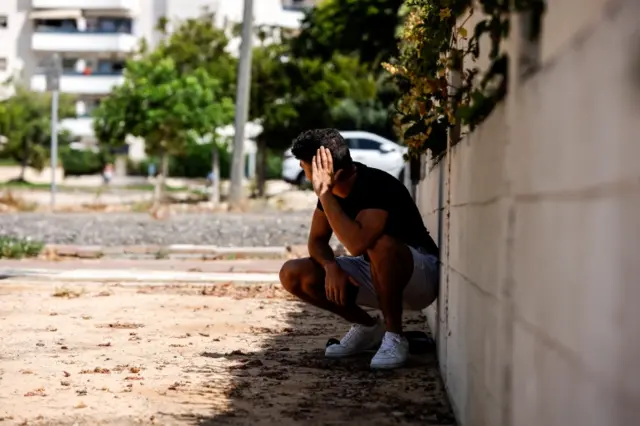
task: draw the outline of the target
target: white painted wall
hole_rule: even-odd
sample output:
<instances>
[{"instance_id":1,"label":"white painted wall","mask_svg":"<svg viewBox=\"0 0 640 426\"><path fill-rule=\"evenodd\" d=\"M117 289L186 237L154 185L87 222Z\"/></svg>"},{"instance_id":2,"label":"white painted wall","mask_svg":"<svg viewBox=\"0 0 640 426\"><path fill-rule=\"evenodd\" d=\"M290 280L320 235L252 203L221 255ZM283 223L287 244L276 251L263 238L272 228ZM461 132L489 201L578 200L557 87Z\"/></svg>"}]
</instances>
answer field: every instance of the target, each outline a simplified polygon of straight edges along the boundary
<instances>
[{"instance_id":1,"label":"white painted wall","mask_svg":"<svg viewBox=\"0 0 640 426\"><path fill-rule=\"evenodd\" d=\"M640 308L640 261L640 19L640 2L633 0L557 0L550 2L541 43L541 69L524 81L519 78L517 61L512 61L510 95L481 127L452 149L437 166L430 162L426 178L419 186L418 201L429 229L440 241L443 265L440 300L426 312L431 327L436 332L442 374L461 426L626 426L640 423ZM522 40L512 39L507 44L513 58L521 52ZM517 23L511 34L518 34Z\"/></svg>"}]
</instances>

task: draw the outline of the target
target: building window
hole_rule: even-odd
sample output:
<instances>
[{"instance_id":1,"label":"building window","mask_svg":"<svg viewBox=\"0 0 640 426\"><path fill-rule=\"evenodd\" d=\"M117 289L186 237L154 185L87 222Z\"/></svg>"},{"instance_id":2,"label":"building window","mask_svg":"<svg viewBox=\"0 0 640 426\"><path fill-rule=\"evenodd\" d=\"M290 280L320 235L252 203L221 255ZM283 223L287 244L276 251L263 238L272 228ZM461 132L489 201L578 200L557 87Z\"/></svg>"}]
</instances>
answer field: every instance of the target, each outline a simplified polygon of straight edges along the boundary
<instances>
[{"instance_id":1,"label":"building window","mask_svg":"<svg viewBox=\"0 0 640 426\"><path fill-rule=\"evenodd\" d=\"M35 31L40 32L64 32L73 33L78 31L77 25L77 21L74 19L55 19L57 20L49 19L36 19L34 23Z\"/></svg>"},{"instance_id":2,"label":"building window","mask_svg":"<svg viewBox=\"0 0 640 426\"><path fill-rule=\"evenodd\" d=\"M8 67L7 64L7 58L1 57L0 58L0 71L6 71Z\"/></svg>"},{"instance_id":3,"label":"building window","mask_svg":"<svg viewBox=\"0 0 640 426\"><path fill-rule=\"evenodd\" d=\"M63 58L61 62L62 66L62 72L66 74L67 73L74 73L78 70L76 68L78 59L76 58Z\"/></svg>"},{"instance_id":4,"label":"building window","mask_svg":"<svg viewBox=\"0 0 640 426\"><path fill-rule=\"evenodd\" d=\"M87 19L87 32L108 33L119 33L132 34L132 19L128 18L118 18L100 17L98 18L93 18Z\"/></svg>"},{"instance_id":5,"label":"building window","mask_svg":"<svg viewBox=\"0 0 640 426\"><path fill-rule=\"evenodd\" d=\"M8 19L6 15L0 15L0 28L7 28L8 26Z\"/></svg>"}]
</instances>

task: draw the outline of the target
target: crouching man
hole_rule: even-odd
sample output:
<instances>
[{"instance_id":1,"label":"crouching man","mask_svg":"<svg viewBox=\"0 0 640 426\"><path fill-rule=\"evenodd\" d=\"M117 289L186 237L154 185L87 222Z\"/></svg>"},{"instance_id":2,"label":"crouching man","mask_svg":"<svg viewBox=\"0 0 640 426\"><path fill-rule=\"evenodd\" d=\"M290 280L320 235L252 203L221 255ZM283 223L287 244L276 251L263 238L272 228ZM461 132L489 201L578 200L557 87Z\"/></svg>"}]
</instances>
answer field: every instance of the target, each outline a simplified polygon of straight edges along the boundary
<instances>
[{"instance_id":1,"label":"crouching man","mask_svg":"<svg viewBox=\"0 0 640 426\"><path fill-rule=\"evenodd\" d=\"M293 141L292 154L298 159L318 198L318 203L313 215L308 243L310 258L286 261L280 272L280 280L285 289L305 302L334 313L354 324L340 342L326 348L326 356L336 358L349 356L381 346L370 363L372 368L385 369L401 367L408 357L409 345L402 332L402 309L422 310L436 299L439 279L438 249L424 225L418 209L405 186L394 177L380 170L352 161L347 144L336 129L320 129L303 132ZM333 232L352 256L335 257L329 243ZM369 315L361 306L379 309L383 315L383 320Z\"/></svg>"}]
</instances>

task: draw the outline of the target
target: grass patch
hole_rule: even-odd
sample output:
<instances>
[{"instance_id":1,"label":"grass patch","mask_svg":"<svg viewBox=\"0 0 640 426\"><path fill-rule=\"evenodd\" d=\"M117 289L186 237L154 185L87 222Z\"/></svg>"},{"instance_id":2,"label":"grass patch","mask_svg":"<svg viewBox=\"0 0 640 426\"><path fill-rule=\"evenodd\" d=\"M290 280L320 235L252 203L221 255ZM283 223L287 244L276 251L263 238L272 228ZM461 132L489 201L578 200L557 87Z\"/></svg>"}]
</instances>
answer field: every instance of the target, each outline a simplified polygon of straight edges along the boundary
<instances>
[{"instance_id":1,"label":"grass patch","mask_svg":"<svg viewBox=\"0 0 640 426\"><path fill-rule=\"evenodd\" d=\"M38 241L34 241L27 239L4 236L0 236L0 258L7 259L17 259L29 257L35 257L39 255L44 247L43 243Z\"/></svg>"},{"instance_id":2,"label":"grass patch","mask_svg":"<svg viewBox=\"0 0 640 426\"><path fill-rule=\"evenodd\" d=\"M155 187L152 183L147 184L117 185L83 186L79 186L57 185L57 189L63 191L79 191L92 192L97 190L101 192L110 189L128 190L132 191L147 192L154 191ZM34 183L23 181L14 180L0 183L0 188L7 189L20 189L43 190L50 190L51 185L46 183ZM174 192L182 192L189 191L188 187L173 187L165 186L164 191L169 193Z\"/></svg>"},{"instance_id":3,"label":"grass patch","mask_svg":"<svg viewBox=\"0 0 640 426\"><path fill-rule=\"evenodd\" d=\"M162 248L155 253L155 258L156 260L160 260L169 259L170 255L169 251L167 249L163 248Z\"/></svg>"},{"instance_id":4,"label":"grass patch","mask_svg":"<svg viewBox=\"0 0 640 426\"><path fill-rule=\"evenodd\" d=\"M150 210L153 206L153 202L151 201L142 201L138 202L132 203L130 208L132 212L139 213L145 213L150 211Z\"/></svg>"},{"instance_id":5,"label":"grass patch","mask_svg":"<svg viewBox=\"0 0 640 426\"><path fill-rule=\"evenodd\" d=\"M134 184L120 187L120 188L129 190L144 191L155 191L155 185L150 183L151 184ZM184 192L190 190L186 187L175 187L165 186L164 189L165 192Z\"/></svg>"}]
</instances>

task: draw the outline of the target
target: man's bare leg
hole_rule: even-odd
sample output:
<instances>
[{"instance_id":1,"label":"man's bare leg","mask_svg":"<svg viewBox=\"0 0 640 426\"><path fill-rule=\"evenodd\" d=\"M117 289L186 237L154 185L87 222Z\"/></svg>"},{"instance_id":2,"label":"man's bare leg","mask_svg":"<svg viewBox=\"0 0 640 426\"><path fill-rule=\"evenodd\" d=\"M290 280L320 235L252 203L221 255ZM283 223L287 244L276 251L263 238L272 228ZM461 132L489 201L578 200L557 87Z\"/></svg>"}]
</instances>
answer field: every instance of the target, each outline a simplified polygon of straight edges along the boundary
<instances>
[{"instance_id":1,"label":"man's bare leg","mask_svg":"<svg viewBox=\"0 0 640 426\"><path fill-rule=\"evenodd\" d=\"M284 288L292 294L304 301L312 305L327 311L337 314L349 322L366 326L373 326L377 321L355 303L349 306L341 306L329 301L326 297L324 281L325 281L325 273L322 267L316 262L310 258L288 260L280 270L280 280Z\"/></svg>"},{"instance_id":2,"label":"man's bare leg","mask_svg":"<svg viewBox=\"0 0 640 426\"><path fill-rule=\"evenodd\" d=\"M409 355L409 343L402 333L403 292L412 276L414 267L413 262L413 256L410 249L404 244L400 243L388 236L381 236L367 252L370 260L372 279L377 295L380 308L383 314L387 332L385 334L380 348L371 361L371 367L377 369L390 369L402 366L406 361Z\"/></svg>"},{"instance_id":3,"label":"man's bare leg","mask_svg":"<svg viewBox=\"0 0 640 426\"><path fill-rule=\"evenodd\" d=\"M413 273L413 257L409 247L384 234L367 252L371 266L372 279L378 298L379 306L383 314L387 331L401 335L402 333L403 292Z\"/></svg>"}]
</instances>

